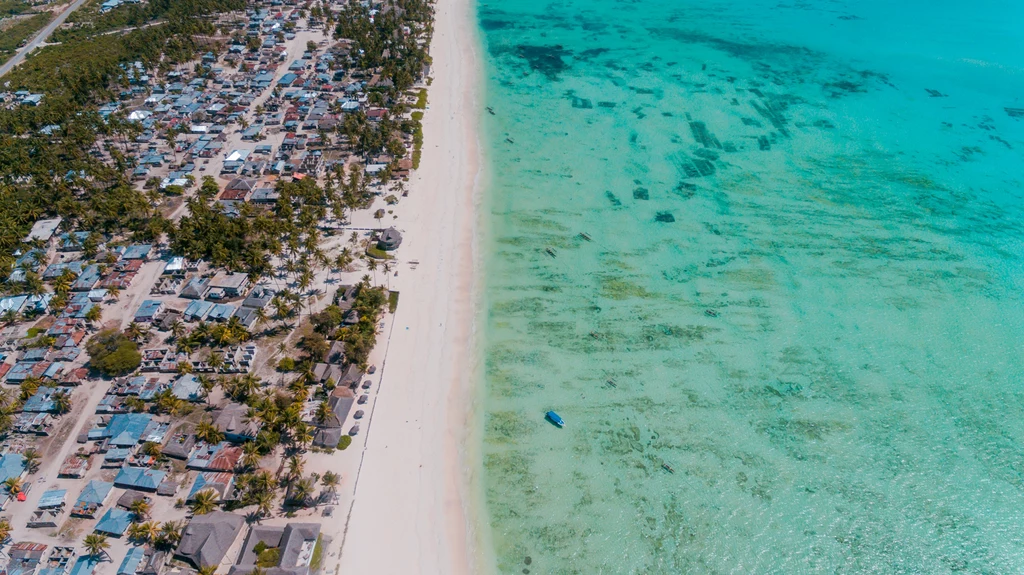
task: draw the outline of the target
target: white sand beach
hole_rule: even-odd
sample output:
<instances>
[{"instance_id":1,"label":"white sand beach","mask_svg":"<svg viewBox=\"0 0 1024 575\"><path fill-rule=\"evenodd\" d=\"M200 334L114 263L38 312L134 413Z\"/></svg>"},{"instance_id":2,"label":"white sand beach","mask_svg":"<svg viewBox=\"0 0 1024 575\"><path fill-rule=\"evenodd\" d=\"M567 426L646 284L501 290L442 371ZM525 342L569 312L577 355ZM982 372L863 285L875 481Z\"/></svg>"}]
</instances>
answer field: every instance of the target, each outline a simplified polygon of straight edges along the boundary
<instances>
[{"instance_id":1,"label":"white sand beach","mask_svg":"<svg viewBox=\"0 0 1024 575\"><path fill-rule=\"evenodd\" d=\"M479 163L476 90L479 57L470 0L439 0L432 50L433 64L428 110L424 119L424 146L420 168L412 178L409 197L403 199L402 229L405 234L399 276L390 278L391 289L400 291L400 302L392 324L378 342L388 349L380 386L369 423L362 431L366 436L351 510L339 510L337 521L348 519L340 559L340 573L411 574L455 574L477 572L469 490L478 459L464 449L474 428L473 391L477 361L473 351L475 203Z\"/></svg>"}]
</instances>

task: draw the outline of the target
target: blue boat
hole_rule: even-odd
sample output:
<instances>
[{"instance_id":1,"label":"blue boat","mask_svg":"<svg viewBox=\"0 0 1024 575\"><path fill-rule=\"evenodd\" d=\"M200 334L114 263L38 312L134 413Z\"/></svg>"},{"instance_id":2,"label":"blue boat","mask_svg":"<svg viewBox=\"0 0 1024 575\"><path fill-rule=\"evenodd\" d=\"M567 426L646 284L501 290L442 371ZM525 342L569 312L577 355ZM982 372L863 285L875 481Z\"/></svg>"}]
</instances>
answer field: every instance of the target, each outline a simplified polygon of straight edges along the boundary
<instances>
[{"instance_id":1,"label":"blue boat","mask_svg":"<svg viewBox=\"0 0 1024 575\"><path fill-rule=\"evenodd\" d=\"M552 423L560 428L564 427L565 423L563 419L554 411L548 411L546 414L546 418Z\"/></svg>"}]
</instances>

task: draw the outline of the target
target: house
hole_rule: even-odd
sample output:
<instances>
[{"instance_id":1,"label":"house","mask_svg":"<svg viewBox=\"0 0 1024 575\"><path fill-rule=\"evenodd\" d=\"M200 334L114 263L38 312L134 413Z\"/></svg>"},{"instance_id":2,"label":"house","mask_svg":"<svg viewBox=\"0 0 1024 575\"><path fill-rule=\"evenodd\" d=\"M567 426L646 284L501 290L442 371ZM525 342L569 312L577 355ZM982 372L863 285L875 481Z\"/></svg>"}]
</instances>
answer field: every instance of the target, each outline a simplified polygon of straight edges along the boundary
<instances>
[{"instance_id":1,"label":"house","mask_svg":"<svg viewBox=\"0 0 1024 575\"><path fill-rule=\"evenodd\" d=\"M228 304L214 304L209 311L207 318L211 321L228 321L234 314L236 310L235 306Z\"/></svg>"},{"instance_id":2,"label":"house","mask_svg":"<svg viewBox=\"0 0 1024 575\"><path fill-rule=\"evenodd\" d=\"M187 265L184 257L180 256L172 256L165 265L162 273L165 275L180 276L184 275L187 269Z\"/></svg>"},{"instance_id":3,"label":"house","mask_svg":"<svg viewBox=\"0 0 1024 575\"><path fill-rule=\"evenodd\" d=\"M135 489L143 491L156 491L160 484L166 476L166 472L143 467L134 467L126 466L121 469L114 481L115 486L128 489Z\"/></svg>"},{"instance_id":4,"label":"house","mask_svg":"<svg viewBox=\"0 0 1024 575\"><path fill-rule=\"evenodd\" d=\"M256 569L260 558L258 551L263 548L278 548L278 565L260 570L275 575L309 575L314 551L320 538L321 525L316 523L289 523L283 526L254 525L248 533L237 561L231 568L227 575L248 575Z\"/></svg>"},{"instance_id":5,"label":"house","mask_svg":"<svg viewBox=\"0 0 1024 575\"><path fill-rule=\"evenodd\" d=\"M193 402L201 401L204 396L204 391L198 377L193 374L183 374L174 382L171 388L172 392L176 398L186 401Z\"/></svg>"},{"instance_id":6,"label":"house","mask_svg":"<svg viewBox=\"0 0 1024 575\"><path fill-rule=\"evenodd\" d=\"M69 575L92 575L100 561L100 557L86 554L78 557L70 571ZM55 575L51 573L40 574L43 575Z\"/></svg>"},{"instance_id":7,"label":"house","mask_svg":"<svg viewBox=\"0 0 1024 575\"><path fill-rule=\"evenodd\" d=\"M210 281L210 287L214 289L218 289L222 290L226 297L237 297L242 296L250 283L248 277L245 273L235 272L237 273L220 272Z\"/></svg>"},{"instance_id":8,"label":"house","mask_svg":"<svg viewBox=\"0 0 1024 575\"><path fill-rule=\"evenodd\" d=\"M16 453L5 453L0 459L0 484L12 478L20 478L24 475L26 468L23 455Z\"/></svg>"},{"instance_id":9,"label":"house","mask_svg":"<svg viewBox=\"0 0 1024 575\"><path fill-rule=\"evenodd\" d=\"M134 321L141 323L150 323L154 321L156 317L163 309L163 302L156 300L144 300L134 315Z\"/></svg>"},{"instance_id":10,"label":"house","mask_svg":"<svg viewBox=\"0 0 1024 575\"><path fill-rule=\"evenodd\" d=\"M402 241L402 236L395 228L391 227L383 232L378 239L378 248L387 251L392 251L398 248Z\"/></svg>"},{"instance_id":11,"label":"house","mask_svg":"<svg viewBox=\"0 0 1024 575\"><path fill-rule=\"evenodd\" d=\"M197 493L206 490L213 490L221 500L231 499L233 495L234 483L234 475L229 472L223 472L205 471L198 474L192 486L186 499L186 503L192 501Z\"/></svg>"},{"instance_id":12,"label":"house","mask_svg":"<svg viewBox=\"0 0 1024 575\"><path fill-rule=\"evenodd\" d=\"M97 533L118 537L122 536L134 519L134 514L114 507L108 509L97 523L94 529Z\"/></svg>"},{"instance_id":13,"label":"house","mask_svg":"<svg viewBox=\"0 0 1024 575\"><path fill-rule=\"evenodd\" d=\"M181 291L180 296L184 298L200 300L205 298L208 294L210 290L210 280L205 278L195 277L189 281Z\"/></svg>"},{"instance_id":14,"label":"house","mask_svg":"<svg viewBox=\"0 0 1024 575\"><path fill-rule=\"evenodd\" d=\"M223 432L226 440L235 443L241 443L255 439L260 429L259 420L247 418L248 406L230 401L224 408L217 410L213 413L212 423Z\"/></svg>"},{"instance_id":15,"label":"house","mask_svg":"<svg viewBox=\"0 0 1024 575\"><path fill-rule=\"evenodd\" d=\"M36 413L56 412L56 403L54 397L57 392L57 388L53 387L39 387L36 392L24 404L22 408L23 412Z\"/></svg>"},{"instance_id":16,"label":"house","mask_svg":"<svg viewBox=\"0 0 1024 575\"><path fill-rule=\"evenodd\" d=\"M336 448L343 433L342 427L356 399L354 392L350 388L338 386L333 390L327 401L331 412L329 416L325 421L317 422L313 442L313 446Z\"/></svg>"},{"instance_id":17,"label":"house","mask_svg":"<svg viewBox=\"0 0 1024 575\"><path fill-rule=\"evenodd\" d=\"M213 303L199 300L201 301L192 301L185 309L183 316L186 321L201 321L206 319L214 305Z\"/></svg>"},{"instance_id":18,"label":"house","mask_svg":"<svg viewBox=\"0 0 1024 575\"><path fill-rule=\"evenodd\" d=\"M196 443L196 439L193 433L189 433L179 432L172 437L164 447L162 452L164 456L182 460L186 460L190 458Z\"/></svg>"},{"instance_id":19,"label":"house","mask_svg":"<svg viewBox=\"0 0 1024 575\"><path fill-rule=\"evenodd\" d=\"M63 478L80 478L84 477L89 467L90 459L86 457L80 457L76 454L72 454L67 457L62 464L58 473L58 477Z\"/></svg>"},{"instance_id":20,"label":"house","mask_svg":"<svg viewBox=\"0 0 1024 575\"><path fill-rule=\"evenodd\" d=\"M117 575L136 575L144 563L146 558L148 547L144 546L135 546L130 548L121 563L117 571Z\"/></svg>"},{"instance_id":21,"label":"house","mask_svg":"<svg viewBox=\"0 0 1024 575\"><path fill-rule=\"evenodd\" d=\"M44 544L25 541L12 544L8 551L9 561L3 570L9 575L33 575L41 562L48 546Z\"/></svg>"},{"instance_id":22,"label":"house","mask_svg":"<svg viewBox=\"0 0 1024 575\"><path fill-rule=\"evenodd\" d=\"M96 480L91 480L86 486L80 494L71 510L71 515L75 516L91 518L95 517L96 512L103 506L114 486L112 483Z\"/></svg>"},{"instance_id":23,"label":"house","mask_svg":"<svg viewBox=\"0 0 1024 575\"><path fill-rule=\"evenodd\" d=\"M182 534L181 540L175 552L177 558L187 561L197 568L202 568L219 565L240 534L245 523L244 517L238 514L223 512L214 512L207 514L194 516Z\"/></svg>"},{"instance_id":24,"label":"house","mask_svg":"<svg viewBox=\"0 0 1024 575\"><path fill-rule=\"evenodd\" d=\"M113 447L131 447L139 443L153 431L158 425L152 421L152 415L139 413L113 415L105 427L89 430L87 438L92 441L101 441L106 440L106 445Z\"/></svg>"},{"instance_id":25,"label":"house","mask_svg":"<svg viewBox=\"0 0 1024 575\"><path fill-rule=\"evenodd\" d=\"M51 509L62 508L65 504L65 500L67 491L63 489L53 489L43 493L37 505L37 508L42 509Z\"/></svg>"},{"instance_id":26,"label":"house","mask_svg":"<svg viewBox=\"0 0 1024 575\"><path fill-rule=\"evenodd\" d=\"M190 469L218 471L233 471L241 458L242 452L241 448L232 445L225 440L217 444L199 443L186 463L186 467Z\"/></svg>"},{"instance_id":27,"label":"house","mask_svg":"<svg viewBox=\"0 0 1024 575\"><path fill-rule=\"evenodd\" d=\"M26 242L38 241L48 242L56 231L62 220L59 216L58 218L38 220L33 225L28 235L22 240Z\"/></svg>"},{"instance_id":28,"label":"house","mask_svg":"<svg viewBox=\"0 0 1024 575\"><path fill-rule=\"evenodd\" d=\"M125 247L121 257L125 260L147 260L151 251L152 247L150 244L135 244Z\"/></svg>"}]
</instances>

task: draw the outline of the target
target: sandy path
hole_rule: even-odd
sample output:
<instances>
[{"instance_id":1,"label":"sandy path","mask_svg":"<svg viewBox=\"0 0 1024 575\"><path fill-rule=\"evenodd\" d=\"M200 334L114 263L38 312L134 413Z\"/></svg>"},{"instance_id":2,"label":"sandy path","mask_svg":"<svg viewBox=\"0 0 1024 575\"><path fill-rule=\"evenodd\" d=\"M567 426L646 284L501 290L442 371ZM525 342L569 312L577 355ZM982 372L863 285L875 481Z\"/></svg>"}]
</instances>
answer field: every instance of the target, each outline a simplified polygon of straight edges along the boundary
<instances>
[{"instance_id":1,"label":"sandy path","mask_svg":"<svg viewBox=\"0 0 1024 575\"><path fill-rule=\"evenodd\" d=\"M401 293L379 391L367 435L340 560L340 573L417 574L455 574L476 572L468 487L473 479L467 471L475 468L475 457L465 455L464 445L472 420L472 384L477 356L471 351L474 307L473 247L475 220L475 183L478 167L476 79L478 56L470 3L466 0L441 0L437 5L437 21L432 53L434 59L433 82L429 92L430 108L424 120L425 145L421 166L414 176L409 197L403 200L405 242L397 254L404 262L419 261L414 270L403 265L399 276L391 278L391 287Z\"/></svg>"}]
</instances>

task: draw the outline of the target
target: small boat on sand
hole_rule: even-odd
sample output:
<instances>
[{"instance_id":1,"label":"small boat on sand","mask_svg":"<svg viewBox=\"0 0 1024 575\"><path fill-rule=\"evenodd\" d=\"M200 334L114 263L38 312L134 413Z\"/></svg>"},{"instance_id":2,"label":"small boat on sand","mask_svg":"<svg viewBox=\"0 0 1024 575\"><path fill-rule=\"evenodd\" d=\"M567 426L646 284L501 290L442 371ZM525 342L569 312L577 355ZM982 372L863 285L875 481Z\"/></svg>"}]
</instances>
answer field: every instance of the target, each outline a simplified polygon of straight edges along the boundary
<instances>
[{"instance_id":1,"label":"small boat on sand","mask_svg":"<svg viewBox=\"0 0 1024 575\"><path fill-rule=\"evenodd\" d=\"M565 424L564 420L557 413L553 411L548 411L545 416L548 420L559 428L563 428Z\"/></svg>"}]
</instances>

